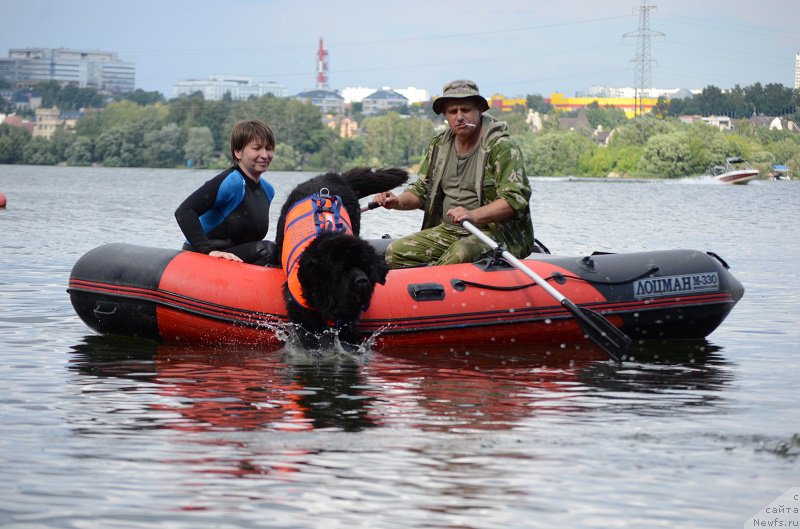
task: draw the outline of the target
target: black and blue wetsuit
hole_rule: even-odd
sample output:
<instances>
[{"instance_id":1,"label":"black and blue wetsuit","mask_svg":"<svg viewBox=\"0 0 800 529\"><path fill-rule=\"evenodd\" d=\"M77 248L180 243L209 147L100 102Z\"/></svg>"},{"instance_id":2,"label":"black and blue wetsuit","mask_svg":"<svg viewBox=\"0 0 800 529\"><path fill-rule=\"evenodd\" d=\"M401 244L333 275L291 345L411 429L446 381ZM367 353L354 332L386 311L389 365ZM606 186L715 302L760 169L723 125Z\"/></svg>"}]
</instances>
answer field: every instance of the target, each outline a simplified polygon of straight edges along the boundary
<instances>
[{"instance_id":1,"label":"black and blue wetsuit","mask_svg":"<svg viewBox=\"0 0 800 529\"><path fill-rule=\"evenodd\" d=\"M247 178L236 165L207 181L184 201L175 212L176 219L187 240L182 249L208 254L215 250L233 253L247 263L260 264L271 264L275 256L274 242L263 240L268 231L270 205L274 196L274 187L261 177L257 183Z\"/></svg>"}]
</instances>

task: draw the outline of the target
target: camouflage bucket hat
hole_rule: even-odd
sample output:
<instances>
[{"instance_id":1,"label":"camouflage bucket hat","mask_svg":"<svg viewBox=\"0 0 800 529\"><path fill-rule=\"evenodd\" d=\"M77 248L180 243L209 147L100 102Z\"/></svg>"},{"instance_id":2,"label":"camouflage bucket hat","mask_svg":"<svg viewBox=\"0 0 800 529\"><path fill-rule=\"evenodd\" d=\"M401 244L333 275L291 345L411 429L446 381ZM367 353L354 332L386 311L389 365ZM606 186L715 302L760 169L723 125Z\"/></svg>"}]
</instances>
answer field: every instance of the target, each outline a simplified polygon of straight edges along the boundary
<instances>
[{"instance_id":1,"label":"camouflage bucket hat","mask_svg":"<svg viewBox=\"0 0 800 529\"><path fill-rule=\"evenodd\" d=\"M489 106L485 98L480 95L478 87L474 81L468 80L455 80L444 85L442 95L434 100L432 108L436 114L441 114L443 105L447 99L473 98L477 102L481 112L488 110Z\"/></svg>"}]
</instances>

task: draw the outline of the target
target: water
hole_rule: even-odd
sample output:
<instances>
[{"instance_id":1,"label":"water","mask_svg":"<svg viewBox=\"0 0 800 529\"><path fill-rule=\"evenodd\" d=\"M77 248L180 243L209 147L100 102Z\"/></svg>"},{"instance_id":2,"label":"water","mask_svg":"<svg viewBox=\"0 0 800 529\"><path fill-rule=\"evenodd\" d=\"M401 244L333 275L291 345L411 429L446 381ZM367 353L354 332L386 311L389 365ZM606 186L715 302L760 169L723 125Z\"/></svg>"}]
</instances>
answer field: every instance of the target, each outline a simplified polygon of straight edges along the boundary
<instances>
[{"instance_id":1,"label":"water","mask_svg":"<svg viewBox=\"0 0 800 529\"><path fill-rule=\"evenodd\" d=\"M757 182L739 188L705 180L613 182L534 178L533 206L537 235L554 253L580 255L594 250L621 251L685 248L714 251L727 260L746 288L745 296L721 327L704 341L646 345L635 360L619 366L585 357L570 347L459 351L403 350L321 360L289 350L203 349L93 335L74 313L65 290L71 266L83 253L104 243L121 242L176 248L183 242L172 216L176 204L214 172L160 170L0 166L0 189L9 199L0 219L0 526L19 528L368 528L737 527L792 486L799 486L800 426L798 349L800 233L800 182ZM403 235L419 226L419 214L377 210L364 215L364 236ZM279 204L303 174L271 173Z\"/></svg>"}]
</instances>

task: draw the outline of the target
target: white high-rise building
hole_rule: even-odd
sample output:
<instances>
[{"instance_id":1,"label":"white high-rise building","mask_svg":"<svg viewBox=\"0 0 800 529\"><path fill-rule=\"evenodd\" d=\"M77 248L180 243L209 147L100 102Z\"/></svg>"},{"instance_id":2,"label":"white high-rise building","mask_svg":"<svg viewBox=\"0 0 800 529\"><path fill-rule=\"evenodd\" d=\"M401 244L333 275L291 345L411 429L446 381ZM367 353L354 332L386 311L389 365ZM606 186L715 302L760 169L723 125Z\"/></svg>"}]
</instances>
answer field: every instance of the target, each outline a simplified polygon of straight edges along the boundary
<instances>
[{"instance_id":1,"label":"white high-rise building","mask_svg":"<svg viewBox=\"0 0 800 529\"><path fill-rule=\"evenodd\" d=\"M795 72L794 89L796 90L800 90L800 53L796 53Z\"/></svg>"}]
</instances>

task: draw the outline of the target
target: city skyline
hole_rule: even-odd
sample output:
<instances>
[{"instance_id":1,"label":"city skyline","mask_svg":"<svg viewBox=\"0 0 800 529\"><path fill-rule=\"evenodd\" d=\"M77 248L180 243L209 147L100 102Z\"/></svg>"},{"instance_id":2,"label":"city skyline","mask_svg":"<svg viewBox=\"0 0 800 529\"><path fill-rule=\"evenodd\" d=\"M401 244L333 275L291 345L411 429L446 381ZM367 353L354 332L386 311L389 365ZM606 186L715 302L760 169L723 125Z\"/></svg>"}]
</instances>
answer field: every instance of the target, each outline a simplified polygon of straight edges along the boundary
<instances>
[{"instance_id":1,"label":"city skyline","mask_svg":"<svg viewBox=\"0 0 800 529\"><path fill-rule=\"evenodd\" d=\"M177 0L162 4L149 0L111 4L93 0L65 3L52 0L4 0L5 27L0 36L0 53L5 57L11 48L46 47L112 51L136 65L136 87L170 96L175 83L217 75L244 75L257 81L284 84L290 96L315 87L317 48L322 37L328 52L329 88L414 86L438 95L444 82L456 78L473 78L487 95L498 93L511 96L560 92L572 97L593 85L633 86L636 41L622 36L637 29L639 0L574 1L567 5L553 1L501 0L490 5L472 0L406 1L365 3L346 0L331 4L318 0L233 0L223 6L218 2ZM793 0L766 0L757 4L741 2L671 0L650 11L650 28L666 35L651 40L652 87L687 88L747 86L756 82L794 86L795 58L800 48L800 36L791 25L800 18L800 3Z\"/></svg>"}]
</instances>

